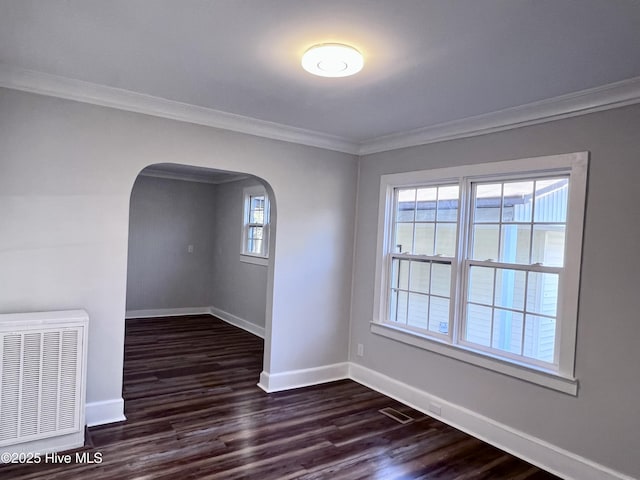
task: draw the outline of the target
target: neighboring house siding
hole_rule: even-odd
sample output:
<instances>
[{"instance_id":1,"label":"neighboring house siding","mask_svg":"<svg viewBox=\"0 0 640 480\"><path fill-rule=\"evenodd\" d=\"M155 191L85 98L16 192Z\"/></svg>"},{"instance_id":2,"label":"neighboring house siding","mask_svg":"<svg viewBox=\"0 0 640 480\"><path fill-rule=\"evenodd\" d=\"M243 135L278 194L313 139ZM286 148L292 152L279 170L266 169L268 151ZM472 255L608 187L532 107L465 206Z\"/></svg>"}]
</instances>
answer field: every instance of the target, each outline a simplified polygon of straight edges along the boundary
<instances>
[{"instance_id":1,"label":"neighboring house siding","mask_svg":"<svg viewBox=\"0 0 640 480\"><path fill-rule=\"evenodd\" d=\"M558 276L551 274L530 274L526 293L525 288L525 273L511 270L496 270L495 287L494 291L494 271L489 268L473 267L467 300L490 305L494 303L505 308L492 312L490 307L468 303L466 311L465 340L479 345L490 346L515 353L552 362L554 358L556 331L556 319L522 314L507 309L523 310L526 302L527 311L555 317L557 313ZM501 233L497 225L477 223L474 228L474 257L481 260L494 259L512 263L529 264L529 251L545 265L562 265L564 253L564 228L551 225L536 225L531 236L529 225L504 224ZM397 320L410 326L438 331L442 324L448 320L450 303L445 298L400 292L391 300L391 312L397 311ZM536 220L542 219L546 222L564 222L567 214L566 186L540 194L536 197L522 197L503 207L504 221L530 222L534 203ZM455 245L455 225L438 223L436 233L432 227L428 232L422 227L434 224L416 224L415 244L432 243L434 232L436 236L436 253L442 253L437 246L445 244ZM424 280L432 285L448 285L450 270L441 266L431 269L431 277ZM499 217L499 206L478 208L476 220L482 221ZM410 224L404 224L408 231L403 233L401 241L405 246L412 244ZM400 281L408 275L409 262L401 262L399 277ZM451 216L447 220L454 220L458 205L451 203ZM496 250L500 235L501 253ZM429 236L429 243L420 237ZM410 209L400 206L401 211ZM418 212L422 208L418 202Z\"/></svg>"}]
</instances>

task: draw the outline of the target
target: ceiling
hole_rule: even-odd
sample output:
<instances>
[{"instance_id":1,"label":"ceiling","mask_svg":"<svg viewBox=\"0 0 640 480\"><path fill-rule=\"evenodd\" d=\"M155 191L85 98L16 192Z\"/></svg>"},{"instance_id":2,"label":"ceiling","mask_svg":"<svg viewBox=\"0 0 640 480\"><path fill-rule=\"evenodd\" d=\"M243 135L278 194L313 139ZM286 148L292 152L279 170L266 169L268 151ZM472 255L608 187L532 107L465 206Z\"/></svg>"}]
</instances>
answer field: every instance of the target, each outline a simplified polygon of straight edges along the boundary
<instances>
[{"instance_id":1,"label":"ceiling","mask_svg":"<svg viewBox=\"0 0 640 480\"><path fill-rule=\"evenodd\" d=\"M107 86L328 135L356 143L494 112L640 76L640 2L636 0L191 0L0 0L0 64ZM363 51L366 67L355 77L331 79L311 76L300 67L300 56L310 45L323 42L346 42Z\"/></svg>"}]
</instances>

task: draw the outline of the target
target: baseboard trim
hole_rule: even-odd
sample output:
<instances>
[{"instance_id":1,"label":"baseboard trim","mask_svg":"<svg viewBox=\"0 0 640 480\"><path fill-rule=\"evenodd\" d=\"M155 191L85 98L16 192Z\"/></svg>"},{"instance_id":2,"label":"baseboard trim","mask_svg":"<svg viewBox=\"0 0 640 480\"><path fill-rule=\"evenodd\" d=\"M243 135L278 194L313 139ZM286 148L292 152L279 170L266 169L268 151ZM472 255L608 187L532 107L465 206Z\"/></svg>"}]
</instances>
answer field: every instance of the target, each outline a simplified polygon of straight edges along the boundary
<instances>
[{"instance_id":1,"label":"baseboard trim","mask_svg":"<svg viewBox=\"0 0 640 480\"><path fill-rule=\"evenodd\" d=\"M216 307L210 306L206 312L232 325L242 329L259 337L265 339L265 328L257 325L249 321L232 314Z\"/></svg>"},{"instance_id":2,"label":"baseboard trim","mask_svg":"<svg viewBox=\"0 0 640 480\"><path fill-rule=\"evenodd\" d=\"M184 308L149 309L137 310L127 310L125 314L125 319L142 318L165 317L173 316L194 315L211 314L209 307L186 307Z\"/></svg>"},{"instance_id":3,"label":"baseboard trim","mask_svg":"<svg viewBox=\"0 0 640 480\"><path fill-rule=\"evenodd\" d=\"M85 413L86 423L88 427L118 422L127 420L124 414L124 402L123 398L118 398L114 399L87 403L85 407Z\"/></svg>"},{"instance_id":4,"label":"baseboard trim","mask_svg":"<svg viewBox=\"0 0 640 480\"><path fill-rule=\"evenodd\" d=\"M43 455L52 452L61 452L81 448L85 443L85 433L83 426L80 431L60 436L46 438L17 444L2 446L3 453L20 454L38 454ZM3 460L4 455L0 457L0 464L11 463Z\"/></svg>"},{"instance_id":5,"label":"baseboard trim","mask_svg":"<svg viewBox=\"0 0 640 480\"><path fill-rule=\"evenodd\" d=\"M230 324L246 331L261 338L265 338L265 331L264 327L259 326L249 321L213 306L207 306L205 307L190 307L180 308L158 309L130 310L126 311L125 319L165 317L192 315L212 315Z\"/></svg>"},{"instance_id":6,"label":"baseboard trim","mask_svg":"<svg viewBox=\"0 0 640 480\"><path fill-rule=\"evenodd\" d=\"M266 392L270 393L309 386L345 379L349 378L349 364L346 362L326 366L276 373L271 373L263 371L260 376L260 380L258 386Z\"/></svg>"},{"instance_id":7,"label":"baseboard trim","mask_svg":"<svg viewBox=\"0 0 640 480\"><path fill-rule=\"evenodd\" d=\"M354 363L349 363L349 377L357 382L403 403L413 408L482 440L543 469L568 480L634 480L633 478L568 451L465 408L391 378L375 371ZM440 408L440 416L429 409L435 405Z\"/></svg>"}]
</instances>

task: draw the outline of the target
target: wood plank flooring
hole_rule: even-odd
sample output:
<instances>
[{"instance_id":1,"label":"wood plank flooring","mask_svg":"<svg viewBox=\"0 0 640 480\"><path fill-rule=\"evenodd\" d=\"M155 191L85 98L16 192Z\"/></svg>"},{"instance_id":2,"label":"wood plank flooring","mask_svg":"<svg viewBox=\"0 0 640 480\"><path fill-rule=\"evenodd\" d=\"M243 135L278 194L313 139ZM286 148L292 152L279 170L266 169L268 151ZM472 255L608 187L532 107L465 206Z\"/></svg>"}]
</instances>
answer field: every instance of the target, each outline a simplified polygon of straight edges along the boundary
<instances>
[{"instance_id":1,"label":"wood plank flooring","mask_svg":"<svg viewBox=\"0 0 640 480\"><path fill-rule=\"evenodd\" d=\"M257 479L261 480L316 479L433 479L550 480L556 477L350 380L267 395L256 386L262 366L263 340L209 316L188 316L162 319L127 320L124 374L124 395L127 421L88 429L87 446L82 450L93 456L98 452L103 456L100 464L74 463L70 465L0 465L0 479L128 480ZM392 407L414 419L403 425L377 411L386 407Z\"/></svg>"}]
</instances>

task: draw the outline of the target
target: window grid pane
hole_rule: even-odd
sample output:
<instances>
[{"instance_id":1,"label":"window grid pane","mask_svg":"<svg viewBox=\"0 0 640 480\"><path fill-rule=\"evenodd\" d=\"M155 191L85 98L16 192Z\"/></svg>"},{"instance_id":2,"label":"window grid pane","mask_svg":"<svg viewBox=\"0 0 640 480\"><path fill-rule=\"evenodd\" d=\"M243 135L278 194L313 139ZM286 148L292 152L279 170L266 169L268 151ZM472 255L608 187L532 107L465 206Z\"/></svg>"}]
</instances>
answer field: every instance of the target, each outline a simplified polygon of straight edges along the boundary
<instances>
[{"instance_id":1,"label":"window grid pane","mask_svg":"<svg viewBox=\"0 0 640 480\"><path fill-rule=\"evenodd\" d=\"M265 198L263 195L255 196L251 195L249 202L250 206L249 217L249 224L257 224L264 225Z\"/></svg>"},{"instance_id":2,"label":"window grid pane","mask_svg":"<svg viewBox=\"0 0 640 480\"><path fill-rule=\"evenodd\" d=\"M569 183L567 176L525 181L511 181L499 183L474 183L473 188L473 198L472 241L471 258L475 260L495 260L506 263L532 264L537 263L550 266L563 267L566 230L566 219Z\"/></svg>"},{"instance_id":3,"label":"window grid pane","mask_svg":"<svg viewBox=\"0 0 640 480\"><path fill-rule=\"evenodd\" d=\"M536 359L548 363L553 362L555 344L559 273L545 273L494 267L470 265L466 309L466 323L463 335L465 341L485 347L505 351L518 356Z\"/></svg>"},{"instance_id":4,"label":"window grid pane","mask_svg":"<svg viewBox=\"0 0 640 480\"><path fill-rule=\"evenodd\" d=\"M459 185L444 185L431 187L405 188L396 190L395 219L395 228L393 240L394 251L398 253L425 255L439 255L447 257L454 257L457 243L457 229L459 197Z\"/></svg>"},{"instance_id":5,"label":"window grid pane","mask_svg":"<svg viewBox=\"0 0 640 480\"><path fill-rule=\"evenodd\" d=\"M449 331L449 316L451 273L451 264L424 260L410 260L393 257L392 264L389 309L389 317L392 322L406 324L410 327L446 335Z\"/></svg>"},{"instance_id":6,"label":"window grid pane","mask_svg":"<svg viewBox=\"0 0 640 480\"><path fill-rule=\"evenodd\" d=\"M260 254L262 250L263 234L264 234L262 226L250 226L247 230L247 249L248 253L256 254Z\"/></svg>"}]
</instances>

